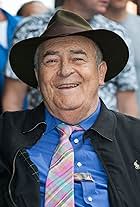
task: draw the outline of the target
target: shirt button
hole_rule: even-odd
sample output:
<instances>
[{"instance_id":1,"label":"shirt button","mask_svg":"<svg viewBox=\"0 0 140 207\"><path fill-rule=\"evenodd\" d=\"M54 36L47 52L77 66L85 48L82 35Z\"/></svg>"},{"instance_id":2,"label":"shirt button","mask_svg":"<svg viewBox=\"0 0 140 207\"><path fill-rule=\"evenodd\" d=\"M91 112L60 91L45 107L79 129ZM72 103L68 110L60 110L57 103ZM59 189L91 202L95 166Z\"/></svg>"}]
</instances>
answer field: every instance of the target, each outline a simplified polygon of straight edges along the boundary
<instances>
[{"instance_id":1,"label":"shirt button","mask_svg":"<svg viewBox=\"0 0 140 207\"><path fill-rule=\"evenodd\" d=\"M74 140L75 145L76 144L80 142L79 141L76 137Z\"/></svg>"},{"instance_id":2,"label":"shirt button","mask_svg":"<svg viewBox=\"0 0 140 207\"><path fill-rule=\"evenodd\" d=\"M90 196L87 198L89 202L93 202L91 201L93 200L91 196Z\"/></svg>"},{"instance_id":3,"label":"shirt button","mask_svg":"<svg viewBox=\"0 0 140 207\"><path fill-rule=\"evenodd\" d=\"M80 163L79 161L77 164L78 167L81 167L82 165L81 161Z\"/></svg>"}]
</instances>

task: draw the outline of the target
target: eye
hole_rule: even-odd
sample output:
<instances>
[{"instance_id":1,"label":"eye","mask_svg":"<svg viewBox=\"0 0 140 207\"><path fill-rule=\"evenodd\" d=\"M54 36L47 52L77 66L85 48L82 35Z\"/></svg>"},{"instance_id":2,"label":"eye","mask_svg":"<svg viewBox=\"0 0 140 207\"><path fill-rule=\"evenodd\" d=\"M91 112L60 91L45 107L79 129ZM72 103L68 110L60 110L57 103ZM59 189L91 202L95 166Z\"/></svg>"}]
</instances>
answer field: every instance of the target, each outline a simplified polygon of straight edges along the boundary
<instances>
[{"instance_id":1,"label":"eye","mask_svg":"<svg viewBox=\"0 0 140 207\"><path fill-rule=\"evenodd\" d=\"M58 58L44 58L43 63L45 64L43 65L49 66L47 65L52 65L58 63Z\"/></svg>"},{"instance_id":2,"label":"eye","mask_svg":"<svg viewBox=\"0 0 140 207\"><path fill-rule=\"evenodd\" d=\"M76 58L77 61L82 61L84 59L80 58Z\"/></svg>"},{"instance_id":3,"label":"eye","mask_svg":"<svg viewBox=\"0 0 140 207\"><path fill-rule=\"evenodd\" d=\"M74 56L73 61L80 62L84 61L84 59L80 57L75 57Z\"/></svg>"},{"instance_id":4,"label":"eye","mask_svg":"<svg viewBox=\"0 0 140 207\"><path fill-rule=\"evenodd\" d=\"M44 63L53 63L58 61L55 59L50 59L52 60L48 60Z\"/></svg>"}]
</instances>

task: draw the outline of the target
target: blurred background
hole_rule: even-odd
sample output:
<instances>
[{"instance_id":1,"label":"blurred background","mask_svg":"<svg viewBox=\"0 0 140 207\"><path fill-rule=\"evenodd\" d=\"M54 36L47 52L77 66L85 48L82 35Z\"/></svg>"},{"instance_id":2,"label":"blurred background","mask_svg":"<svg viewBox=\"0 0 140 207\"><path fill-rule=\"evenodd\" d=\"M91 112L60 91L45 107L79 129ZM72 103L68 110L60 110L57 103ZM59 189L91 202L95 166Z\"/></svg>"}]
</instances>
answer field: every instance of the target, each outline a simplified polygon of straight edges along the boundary
<instances>
[{"instance_id":1,"label":"blurred background","mask_svg":"<svg viewBox=\"0 0 140 207\"><path fill-rule=\"evenodd\" d=\"M30 0L0 0L1 6L1 7L7 11L11 14L15 15L17 11L23 3L25 3L29 1ZM39 0L42 2L47 6L51 8L54 8L55 2L55 0Z\"/></svg>"},{"instance_id":2,"label":"blurred background","mask_svg":"<svg viewBox=\"0 0 140 207\"><path fill-rule=\"evenodd\" d=\"M14 15L15 13L16 15L16 12L20 7L23 3L30 1L28 0L12 0L12 2L11 4L11 0L0 0L1 6L4 9L10 13ZM128 2L127 10L131 13L138 14L139 16L140 12L140 8L139 3L140 5L140 0L132 0ZM63 0L39 0L49 7L52 8L62 5Z\"/></svg>"}]
</instances>

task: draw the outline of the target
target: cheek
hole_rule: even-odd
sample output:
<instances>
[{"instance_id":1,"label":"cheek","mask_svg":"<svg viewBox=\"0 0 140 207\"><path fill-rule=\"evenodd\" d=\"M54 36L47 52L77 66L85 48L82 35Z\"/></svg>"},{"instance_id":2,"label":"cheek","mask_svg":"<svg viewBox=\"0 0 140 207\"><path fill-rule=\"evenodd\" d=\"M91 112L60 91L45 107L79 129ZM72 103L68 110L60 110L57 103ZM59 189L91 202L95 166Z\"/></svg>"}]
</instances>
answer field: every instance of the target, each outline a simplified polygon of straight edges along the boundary
<instances>
[{"instance_id":1,"label":"cheek","mask_svg":"<svg viewBox=\"0 0 140 207\"><path fill-rule=\"evenodd\" d=\"M49 83L50 84L52 80L53 76L53 74L47 70L45 69L41 69L39 73L39 77L38 75L39 79L40 86L41 85L47 85Z\"/></svg>"},{"instance_id":2,"label":"cheek","mask_svg":"<svg viewBox=\"0 0 140 207\"><path fill-rule=\"evenodd\" d=\"M43 94L44 93L48 93L51 89L51 84L52 86L51 79L52 79L50 75L44 71L40 71L38 78L39 80L38 79L39 83L39 87Z\"/></svg>"},{"instance_id":3,"label":"cheek","mask_svg":"<svg viewBox=\"0 0 140 207\"><path fill-rule=\"evenodd\" d=\"M92 66L94 65L93 64L91 65L90 65L86 68L85 69L83 75L83 76L85 80L86 81L90 83L92 82L94 85L94 82L98 82L99 78L99 74L97 68Z\"/></svg>"},{"instance_id":4,"label":"cheek","mask_svg":"<svg viewBox=\"0 0 140 207\"><path fill-rule=\"evenodd\" d=\"M96 69L96 71L89 73L87 77L86 75L86 84L87 82L86 87L86 91L87 89L86 93L90 92L88 93L90 94L94 94L97 89L98 89L100 80L99 79L99 75L97 71Z\"/></svg>"}]
</instances>

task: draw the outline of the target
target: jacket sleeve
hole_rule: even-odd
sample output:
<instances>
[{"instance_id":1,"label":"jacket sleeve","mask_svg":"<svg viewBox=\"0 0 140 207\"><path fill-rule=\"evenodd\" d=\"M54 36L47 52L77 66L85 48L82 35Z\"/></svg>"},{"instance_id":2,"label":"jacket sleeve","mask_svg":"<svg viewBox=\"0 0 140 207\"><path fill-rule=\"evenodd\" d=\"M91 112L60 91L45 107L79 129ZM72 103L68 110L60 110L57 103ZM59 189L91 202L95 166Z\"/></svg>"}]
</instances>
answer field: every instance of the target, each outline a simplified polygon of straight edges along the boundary
<instances>
[{"instance_id":1,"label":"jacket sleeve","mask_svg":"<svg viewBox=\"0 0 140 207\"><path fill-rule=\"evenodd\" d=\"M3 113L0 117L0 206L3 207L9 207L9 201L8 186L10 178L10 173L6 166L6 162L3 156L3 152L2 154L3 148L2 150L3 146L3 140L4 138L3 133L4 119L4 115Z\"/></svg>"}]
</instances>

